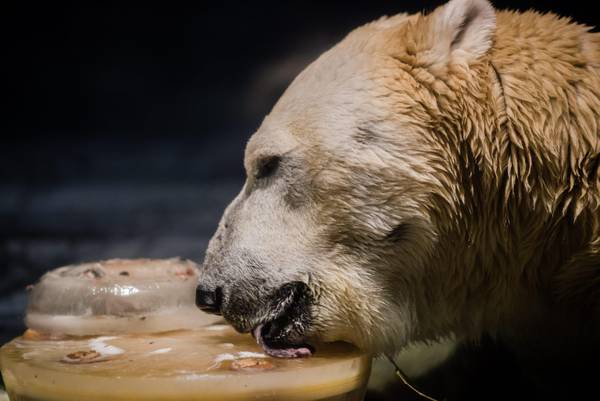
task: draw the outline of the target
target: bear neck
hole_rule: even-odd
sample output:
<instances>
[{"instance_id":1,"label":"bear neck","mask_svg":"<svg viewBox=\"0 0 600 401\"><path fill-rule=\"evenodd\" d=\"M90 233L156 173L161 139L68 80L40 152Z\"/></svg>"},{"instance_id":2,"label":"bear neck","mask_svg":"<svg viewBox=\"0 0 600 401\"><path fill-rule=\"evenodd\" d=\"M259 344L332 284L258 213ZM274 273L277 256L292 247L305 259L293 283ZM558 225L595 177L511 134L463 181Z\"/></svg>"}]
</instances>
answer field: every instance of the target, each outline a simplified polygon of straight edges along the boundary
<instances>
[{"instance_id":1,"label":"bear neck","mask_svg":"<svg viewBox=\"0 0 600 401\"><path fill-rule=\"evenodd\" d=\"M456 134L444 136L455 153L457 185L464 198L461 205L449 205L452 215L445 220L454 222L443 228L439 237L440 251L434 258L441 262L434 268L443 271L444 276L456 278L457 283L450 288L441 280L429 284L437 287L445 305L437 307L447 314L457 313L455 324L467 336L477 336L482 332L522 331L533 326L561 326L548 321L548 315L554 313L557 321L573 315L572 305L581 306L579 294L575 302L565 304L563 296L570 297L568 286L588 289L582 296L600 313L600 307L593 294L599 295L600 237L600 183L598 178L600 141L600 59L585 53L585 37L580 25L570 24L581 35L572 35L573 44L569 40L555 41L544 48L534 47L538 43L547 43L539 38L518 38L509 25L524 23L517 14L499 13L497 38L492 52L468 71L459 71L450 85L461 95L440 104L447 119L443 123ZM537 16L532 32L564 32L568 23L553 16ZM574 261L597 267L584 270L573 267ZM586 280L597 284L581 287ZM484 88L484 99L476 89ZM432 332L445 330L437 327Z\"/></svg>"}]
</instances>

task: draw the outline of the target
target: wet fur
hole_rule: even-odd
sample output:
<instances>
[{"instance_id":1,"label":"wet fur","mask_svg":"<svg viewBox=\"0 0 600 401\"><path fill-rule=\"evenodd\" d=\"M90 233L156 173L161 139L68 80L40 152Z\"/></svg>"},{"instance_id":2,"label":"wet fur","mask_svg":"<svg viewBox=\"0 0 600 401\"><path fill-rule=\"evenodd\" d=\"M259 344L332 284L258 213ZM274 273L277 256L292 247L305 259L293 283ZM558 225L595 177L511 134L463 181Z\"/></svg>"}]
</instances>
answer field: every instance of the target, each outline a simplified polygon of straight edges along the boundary
<instances>
[{"instance_id":1,"label":"wet fur","mask_svg":"<svg viewBox=\"0 0 600 401\"><path fill-rule=\"evenodd\" d=\"M600 34L551 13L495 11L485 0L454 0L428 15L400 15L379 20L358 29L308 67L292 84L248 144L245 161L249 177L241 193L228 209L207 254L205 281L227 280L246 294L245 300L258 300L290 281L303 281L311 288L314 303L306 336L323 340L346 340L376 352L397 350L413 341L431 341L451 335L476 341L484 334L507 339L512 344L543 344L539 349L561 351L561 343L570 348L598 347L600 332ZM260 162L273 155L283 156L277 173L266 181L254 178ZM244 316L237 310L230 314L230 321L244 321L248 327L260 320L256 311ZM250 271L247 262L258 258L262 269Z\"/></svg>"}]
</instances>

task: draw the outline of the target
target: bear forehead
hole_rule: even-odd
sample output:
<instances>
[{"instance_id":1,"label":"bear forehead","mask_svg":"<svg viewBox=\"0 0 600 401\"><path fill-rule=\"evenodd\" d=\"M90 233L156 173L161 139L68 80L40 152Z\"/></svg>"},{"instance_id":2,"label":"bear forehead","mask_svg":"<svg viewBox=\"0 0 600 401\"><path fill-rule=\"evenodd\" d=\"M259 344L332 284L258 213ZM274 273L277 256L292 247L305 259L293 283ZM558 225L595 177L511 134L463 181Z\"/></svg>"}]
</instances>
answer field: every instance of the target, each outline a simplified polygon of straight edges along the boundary
<instances>
[{"instance_id":1,"label":"bear forehead","mask_svg":"<svg viewBox=\"0 0 600 401\"><path fill-rule=\"evenodd\" d=\"M390 18L384 18L355 29L340 42L319 57L297 76L275 105L271 113L272 119L290 121L290 113L294 118L306 114L327 114L331 112L331 108L338 107L342 104L352 103L359 93L380 89L382 82L372 82L373 78L383 79L388 78L395 79L398 65L398 60L390 56L402 49L401 45L407 21L416 17L403 14ZM319 122L324 119L319 117Z\"/></svg>"},{"instance_id":2,"label":"bear forehead","mask_svg":"<svg viewBox=\"0 0 600 401\"><path fill-rule=\"evenodd\" d=\"M397 42L402 40L402 29L406 22L416 17L415 15L399 14L392 17L384 17L355 29L336 45L324 53L297 76L278 101L249 142L246 149L245 165L249 168L254 160L271 155L287 154L300 147L314 146L330 140L337 140L346 133L351 134L364 118L364 114L386 113L392 104L387 100L373 101L398 84L399 74L406 74L398 68L397 61L387 55L393 52ZM412 103L412 99L406 98L407 102Z\"/></svg>"}]
</instances>

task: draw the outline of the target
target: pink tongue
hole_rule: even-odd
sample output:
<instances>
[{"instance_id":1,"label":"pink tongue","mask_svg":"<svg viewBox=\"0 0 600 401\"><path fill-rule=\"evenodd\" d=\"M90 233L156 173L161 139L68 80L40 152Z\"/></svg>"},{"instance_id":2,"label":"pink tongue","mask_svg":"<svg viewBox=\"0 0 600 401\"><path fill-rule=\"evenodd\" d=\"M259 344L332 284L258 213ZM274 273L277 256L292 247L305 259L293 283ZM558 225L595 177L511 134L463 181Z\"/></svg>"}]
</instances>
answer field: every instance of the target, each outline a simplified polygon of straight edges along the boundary
<instances>
[{"instance_id":1,"label":"pink tongue","mask_svg":"<svg viewBox=\"0 0 600 401\"><path fill-rule=\"evenodd\" d=\"M253 334L257 342L263 349L266 354L272 357L281 358L294 358L307 357L311 356L312 352L308 348L304 347L296 348L284 348L278 349L269 347L264 341L261 333L263 325L259 325L253 330Z\"/></svg>"}]
</instances>

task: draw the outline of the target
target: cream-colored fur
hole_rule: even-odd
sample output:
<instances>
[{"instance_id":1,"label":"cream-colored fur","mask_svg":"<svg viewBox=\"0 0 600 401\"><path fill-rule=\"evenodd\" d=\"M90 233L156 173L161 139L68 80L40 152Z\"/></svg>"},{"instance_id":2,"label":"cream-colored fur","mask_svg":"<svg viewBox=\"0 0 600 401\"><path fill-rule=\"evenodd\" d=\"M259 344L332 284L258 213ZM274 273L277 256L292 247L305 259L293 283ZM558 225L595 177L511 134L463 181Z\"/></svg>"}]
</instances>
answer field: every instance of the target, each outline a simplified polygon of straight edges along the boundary
<instances>
[{"instance_id":1,"label":"cream-colored fur","mask_svg":"<svg viewBox=\"0 0 600 401\"><path fill-rule=\"evenodd\" d=\"M483 333L517 338L551 333L554 339L594 338L600 331L600 130L600 35L583 26L552 14L495 11L486 0L453 0L428 15L400 15L376 21L357 29L299 74L247 145L245 163L249 179L226 213L217 234L225 235L228 223L236 228L227 243L214 239L209 250L209 260L220 252L238 276L245 276L244 255L251 254L263 262L274 284L298 279L307 282L316 297L307 336L327 340L346 340L375 351L398 350L413 341L429 341L449 336L476 339ZM264 181L255 177L260 164L273 155L281 158L278 174Z\"/></svg>"}]
</instances>

